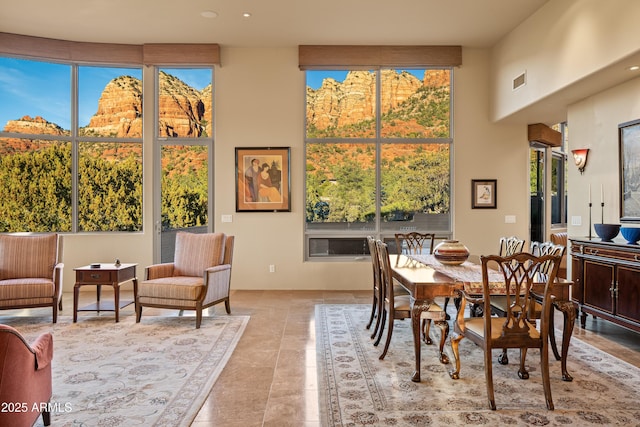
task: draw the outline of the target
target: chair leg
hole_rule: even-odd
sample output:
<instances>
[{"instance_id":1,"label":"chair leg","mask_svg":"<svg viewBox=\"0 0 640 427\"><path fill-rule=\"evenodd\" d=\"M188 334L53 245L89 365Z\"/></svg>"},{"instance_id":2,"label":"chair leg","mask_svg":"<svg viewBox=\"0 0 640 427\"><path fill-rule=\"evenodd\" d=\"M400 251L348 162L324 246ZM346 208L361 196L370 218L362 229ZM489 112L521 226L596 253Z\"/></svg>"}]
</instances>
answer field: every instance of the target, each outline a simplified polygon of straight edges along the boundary
<instances>
[{"instance_id":1,"label":"chair leg","mask_svg":"<svg viewBox=\"0 0 640 427\"><path fill-rule=\"evenodd\" d=\"M460 334L456 336L451 338L451 346L454 357L455 363L455 368L449 372L450 377L455 380L459 379L460 369L461 365L460 362L459 347L459 343L464 336Z\"/></svg>"},{"instance_id":2,"label":"chair leg","mask_svg":"<svg viewBox=\"0 0 640 427\"><path fill-rule=\"evenodd\" d=\"M202 308L200 307L199 306L196 310L196 329L199 329L201 325L202 317Z\"/></svg>"},{"instance_id":3,"label":"chair leg","mask_svg":"<svg viewBox=\"0 0 640 427\"><path fill-rule=\"evenodd\" d=\"M57 323L58 311L58 304L55 303L53 304L52 323Z\"/></svg>"},{"instance_id":4,"label":"chair leg","mask_svg":"<svg viewBox=\"0 0 640 427\"><path fill-rule=\"evenodd\" d=\"M390 343L392 335L393 330L394 316L389 313L389 318L386 342L382 353L379 357L380 360L383 360L387 353Z\"/></svg>"},{"instance_id":5,"label":"chair leg","mask_svg":"<svg viewBox=\"0 0 640 427\"><path fill-rule=\"evenodd\" d=\"M380 342L385 328L384 328L386 320L387 312L388 311L384 310L383 309L380 321L381 322L379 328L377 338L375 342L374 341L374 346L377 346Z\"/></svg>"},{"instance_id":6,"label":"chair leg","mask_svg":"<svg viewBox=\"0 0 640 427\"><path fill-rule=\"evenodd\" d=\"M496 410L496 406L495 402L493 382L492 367L492 359L491 348L484 348L484 354L485 374L486 380L487 394L489 405L491 410Z\"/></svg>"},{"instance_id":7,"label":"chair leg","mask_svg":"<svg viewBox=\"0 0 640 427\"><path fill-rule=\"evenodd\" d=\"M44 426L48 426L51 424L50 419L50 412L47 410L46 410L42 412L42 416L43 424Z\"/></svg>"},{"instance_id":8,"label":"chair leg","mask_svg":"<svg viewBox=\"0 0 640 427\"><path fill-rule=\"evenodd\" d=\"M225 309L227 314L231 314L230 303L229 297L228 296L225 300Z\"/></svg>"},{"instance_id":9,"label":"chair leg","mask_svg":"<svg viewBox=\"0 0 640 427\"><path fill-rule=\"evenodd\" d=\"M554 410L554 406L552 398L550 381L549 366L549 359L548 350L545 343L540 351L541 355L541 373L545 396L546 404L548 410Z\"/></svg>"},{"instance_id":10,"label":"chair leg","mask_svg":"<svg viewBox=\"0 0 640 427\"><path fill-rule=\"evenodd\" d=\"M441 335L439 347L439 359L442 364L448 364L449 360L448 356L444 353L444 347L449 331L449 326L448 322L444 321L436 321L435 323L440 327L441 331Z\"/></svg>"},{"instance_id":11,"label":"chair leg","mask_svg":"<svg viewBox=\"0 0 640 427\"><path fill-rule=\"evenodd\" d=\"M373 323L374 318L376 317L377 307L377 297L375 294L375 289L374 291L374 296L373 296L371 312L369 321L366 325L366 330L370 329L370 328Z\"/></svg>"},{"instance_id":12,"label":"chair leg","mask_svg":"<svg viewBox=\"0 0 640 427\"><path fill-rule=\"evenodd\" d=\"M561 356L558 350L555 336L554 315L554 308L552 303L551 308L551 314L549 320L549 338L554 356L556 360L561 360Z\"/></svg>"},{"instance_id":13,"label":"chair leg","mask_svg":"<svg viewBox=\"0 0 640 427\"><path fill-rule=\"evenodd\" d=\"M422 321L423 341L428 345L434 344L430 336L431 319L423 319Z\"/></svg>"},{"instance_id":14,"label":"chair leg","mask_svg":"<svg viewBox=\"0 0 640 427\"><path fill-rule=\"evenodd\" d=\"M136 303L135 307L136 315L136 323L139 323L141 320L142 311L142 307L140 304Z\"/></svg>"},{"instance_id":15,"label":"chair leg","mask_svg":"<svg viewBox=\"0 0 640 427\"><path fill-rule=\"evenodd\" d=\"M505 347L502 352L499 356L498 358L498 362L503 365L507 365L509 362L508 357L507 350Z\"/></svg>"},{"instance_id":16,"label":"chair leg","mask_svg":"<svg viewBox=\"0 0 640 427\"><path fill-rule=\"evenodd\" d=\"M529 378L529 374L527 370L526 371L525 363L527 351L526 347L520 349L520 366L518 372L518 374L519 378L523 379L527 379Z\"/></svg>"},{"instance_id":17,"label":"chair leg","mask_svg":"<svg viewBox=\"0 0 640 427\"><path fill-rule=\"evenodd\" d=\"M374 326L374 328L370 337L372 339L375 337L379 329L383 329L384 327L384 320L381 320L382 314L384 310L383 302L382 301L380 297L381 296L378 296L377 301L378 301L377 305L376 322Z\"/></svg>"},{"instance_id":18,"label":"chair leg","mask_svg":"<svg viewBox=\"0 0 640 427\"><path fill-rule=\"evenodd\" d=\"M445 297L444 300L443 309L445 313L446 320L450 320L450 316L451 315L447 314L447 307L450 300L450 297Z\"/></svg>"}]
</instances>

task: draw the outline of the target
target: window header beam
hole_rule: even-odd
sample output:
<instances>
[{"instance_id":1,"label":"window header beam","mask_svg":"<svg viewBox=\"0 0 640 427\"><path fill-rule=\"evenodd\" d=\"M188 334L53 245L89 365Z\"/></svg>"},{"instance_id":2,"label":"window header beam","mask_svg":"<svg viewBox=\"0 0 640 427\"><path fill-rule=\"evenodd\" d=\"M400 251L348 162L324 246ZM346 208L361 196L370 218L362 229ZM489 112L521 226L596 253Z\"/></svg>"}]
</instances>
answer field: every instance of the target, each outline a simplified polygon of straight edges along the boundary
<instances>
[{"instance_id":1,"label":"window header beam","mask_svg":"<svg viewBox=\"0 0 640 427\"><path fill-rule=\"evenodd\" d=\"M6 33L0 32L0 53L36 59L106 64L145 64L178 65L182 64L197 65L220 65L220 49L218 44L149 44L139 45L104 43L79 42L44 38Z\"/></svg>"},{"instance_id":2,"label":"window header beam","mask_svg":"<svg viewBox=\"0 0 640 427\"><path fill-rule=\"evenodd\" d=\"M326 69L340 67L443 67L460 66L462 62L462 51L461 46L391 46L325 45L299 45L299 66L300 70L315 69Z\"/></svg>"}]
</instances>

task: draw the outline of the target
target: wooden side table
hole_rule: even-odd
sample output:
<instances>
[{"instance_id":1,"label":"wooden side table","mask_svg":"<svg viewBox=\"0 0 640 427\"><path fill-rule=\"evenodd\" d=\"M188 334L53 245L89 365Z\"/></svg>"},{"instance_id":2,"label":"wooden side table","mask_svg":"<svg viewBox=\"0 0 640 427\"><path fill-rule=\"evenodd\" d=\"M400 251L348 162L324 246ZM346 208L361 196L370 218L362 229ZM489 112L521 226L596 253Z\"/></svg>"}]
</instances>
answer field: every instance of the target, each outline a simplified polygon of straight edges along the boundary
<instances>
[{"instance_id":1,"label":"wooden side table","mask_svg":"<svg viewBox=\"0 0 640 427\"><path fill-rule=\"evenodd\" d=\"M114 264L104 264L104 263L95 268L90 265L74 268L76 275L76 282L74 286L74 301L73 322L77 322L77 313L80 311L111 311L115 312L115 322L119 322L119 310L133 303L137 295L137 291L138 283L136 275L136 268L137 264L121 264L117 266ZM88 285L96 286L97 295L96 302L82 308L78 308L78 302L80 287ZM134 300L128 300L120 301L120 286L129 281L133 281ZM101 301L101 288L103 285L108 286L112 286L114 291L114 302L106 301Z\"/></svg>"}]
</instances>

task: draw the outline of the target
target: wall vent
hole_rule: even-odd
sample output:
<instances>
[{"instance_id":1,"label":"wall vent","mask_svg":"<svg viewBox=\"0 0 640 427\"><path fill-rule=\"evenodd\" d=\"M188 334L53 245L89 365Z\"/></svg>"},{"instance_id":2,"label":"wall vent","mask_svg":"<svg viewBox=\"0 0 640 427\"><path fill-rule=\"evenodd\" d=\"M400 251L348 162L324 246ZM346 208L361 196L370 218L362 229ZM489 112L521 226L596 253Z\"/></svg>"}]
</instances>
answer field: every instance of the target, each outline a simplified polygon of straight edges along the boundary
<instances>
[{"instance_id":1,"label":"wall vent","mask_svg":"<svg viewBox=\"0 0 640 427\"><path fill-rule=\"evenodd\" d=\"M513 90L515 90L525 85L526 83L526 71L521 74L513 79Z\"/></svg>"}]
</instances>

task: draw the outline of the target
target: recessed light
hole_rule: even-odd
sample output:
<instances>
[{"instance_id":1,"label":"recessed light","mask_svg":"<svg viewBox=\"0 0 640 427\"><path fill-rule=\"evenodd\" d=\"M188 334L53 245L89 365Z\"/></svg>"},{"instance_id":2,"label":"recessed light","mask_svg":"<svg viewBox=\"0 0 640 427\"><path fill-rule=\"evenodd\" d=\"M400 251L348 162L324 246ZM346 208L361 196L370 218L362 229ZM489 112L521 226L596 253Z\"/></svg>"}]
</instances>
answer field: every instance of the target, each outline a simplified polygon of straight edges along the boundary
<instances>
[{"instance_id":1,"label":"recessed light","mask_svg":"<svg viewBox=\"0 0 640 427\"><path fill-rule=\"evenodd\" d=\"M214 11L208 10L201 12L201 16L207 18L216 18L218 15L218 13Z\"/></svg>"},{"instance_id":2,"label":"recessed light","mask_svg":"<svg viewBox=\"0 0 640 427\"><path fill-rule=\"evenodd\" d=\"M630 66L629 69L631 71L635 71L639 69L640 69L640 66L634 65L635 66Z\"/></svg>"},{"instance_id":3,"label":"recessed light","mask_svg":"<svg viewBox=\"0 0 640 427\"><path fill-rule=\"evenodd\" d=\"M241 15L245 18L247 18L251 17L251 13L246 12Z\"/></svg>"}]
</instances>

